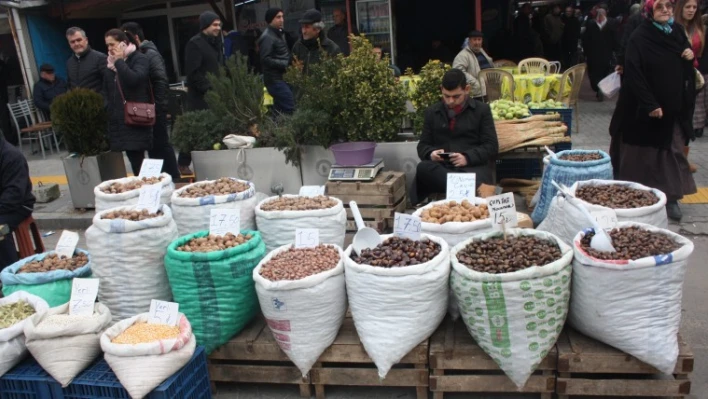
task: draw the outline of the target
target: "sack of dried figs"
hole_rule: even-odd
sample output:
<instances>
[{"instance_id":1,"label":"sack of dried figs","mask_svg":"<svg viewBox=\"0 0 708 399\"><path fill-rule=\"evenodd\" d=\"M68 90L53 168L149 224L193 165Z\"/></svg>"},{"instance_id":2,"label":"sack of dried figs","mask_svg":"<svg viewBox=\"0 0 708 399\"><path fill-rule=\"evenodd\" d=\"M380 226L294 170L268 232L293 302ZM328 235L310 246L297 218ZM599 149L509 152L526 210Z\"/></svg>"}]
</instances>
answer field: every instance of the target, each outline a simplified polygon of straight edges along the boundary
<instances>
[{"instance_id":1,"label":"sack of dried figs","mask_svg":"<svg viewBox=\"0 0 708 399\"><path fill-rule=\"evenodd\" d=\"M163 173L157 178L151 178L129 177L106 181L100 184L94 188L95 202L95 209L97 213L109 209L119 207L137 205L141 186L145 184L155 184L160 183L162 187L160 203L169 205L171 197L175 187L171 176L167 173Z\"/></svg>"},{"instance_id":2,"label":"sack of dried figs","mask_svg":"<svg viewBox=\"0 0 708 399\"><path fill-rule=\"evenodd\" d=\"M568 312L572 269L571 264L573 253L571 248L554 235L529 229L507 229L507 238L500 231L477 235L455 246L451 251L452 271L450 281L450 287L459 305L462 320L472 336L480 346L518 387L522 388L555 344L563 328Z\"/></svg>"},{"instance_id":3,"label":"sack of dried figs","mask_svg":"<svg viewBox=\"0 0 708 399\"><path fill-rule=\"evenodd\" d=\"M253 278L261 310L278 345L289 358L299 369L303 376L307 376L312 366L334 341L345 317L347 305L344 271L344 254L339 246L321 244L313 248L294 248L289 244L270 252L253 271Z\"/></svg>"},{"instance_id":4,"label":"sack of dried figs","mask_svg":"<svg viewBox=\"0 0 708 399\"><path fill-rule=\"evenodd\" d=\"M589 212L599 212L611 210L615 212L618 222L633 222L644 223L661 228L668 228L668 221L665 207L666 203L666 195L658 189L651 188L635 182L592 179L585 181L577 182L568 190L577 197ZM536 229L543 231L547 231L558 236L565 242L571 245L577 233L590 226L590 222L580 210L569 202L559 193L552 201L547 216Z\"/></svg>"},{"instance_id":5,"label":"sack of dried figs","mask_svg":"<svg viewBox=\"0 0 708 399\"><path fill-rule=\"evenodd\" d=\"M422 234L419 241L403 240L391 235L382 235L383 243L363 256L356 256L351 245L345 252L345 275L347 294L356 330L367 353L377 366L379 378L385 378L390 369L415 347L432 335L442 321L447 311L449 292L450 259L449 248L444 239Z\"/></svg>"},{"instance_id":6,"label":"sack of dried figs","mask_svg":"<svg viewBox=\"0 0 708 399\"><path fill-rule=\"evenodd\" d=\"M595 179L602 179L609 180L613 179L613 171L610 156L602 150L569 150L558 152L556 157L548 156L544 158L545 168L543 174L541 186L538 193L538 200L531 217L536 226L544 220L550 208L551 202L556 195L557 189L553 186L552 181L569 187L579 181Z\"/></svg>"},{"instance_id":7,"label":"sack of dried figs","mask_svg":"<svg viewBox=\"0 0 708 399\"><path fill-rule=\"evenodd\" d=\"M591 249L590 242L594 232L591 228L578 233L573 242L574 251L572 297L570 308L569 323L580 332L627 353L667 374L673 374L679 351L677 337L681 320L683 283L689 258L694 249L693 241L667 230L641 223L621 222L609 234L616 252L602 252Z\"/></svg>"}]
</instances>

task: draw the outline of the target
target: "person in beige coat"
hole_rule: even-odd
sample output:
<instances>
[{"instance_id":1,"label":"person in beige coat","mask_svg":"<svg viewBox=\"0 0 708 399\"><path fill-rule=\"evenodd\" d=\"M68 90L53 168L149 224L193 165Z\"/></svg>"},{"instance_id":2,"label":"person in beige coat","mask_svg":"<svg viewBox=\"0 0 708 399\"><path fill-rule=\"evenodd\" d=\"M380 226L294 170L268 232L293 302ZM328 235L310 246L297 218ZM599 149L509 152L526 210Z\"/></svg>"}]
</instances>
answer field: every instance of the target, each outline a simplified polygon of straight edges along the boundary
<instances>
[{"instance_id":1,"label":"person in beige coat","mask_svg":"<svg viewBox=\"0 0 708 399\"><path fill-rule=\"evenodd\" d=\"M453 62L453 68L463 71L467 77L467 81L471 88L470 96L480 101L484 101L486 94L486 88L484 82L479 79L479 72L484 69L493 68L493 59L482 49L483 40L483 36L481 32L475 30L470 32L468 35L469 42L468 47L464 48L455 58Z\"/></svg>"}]
</instances>

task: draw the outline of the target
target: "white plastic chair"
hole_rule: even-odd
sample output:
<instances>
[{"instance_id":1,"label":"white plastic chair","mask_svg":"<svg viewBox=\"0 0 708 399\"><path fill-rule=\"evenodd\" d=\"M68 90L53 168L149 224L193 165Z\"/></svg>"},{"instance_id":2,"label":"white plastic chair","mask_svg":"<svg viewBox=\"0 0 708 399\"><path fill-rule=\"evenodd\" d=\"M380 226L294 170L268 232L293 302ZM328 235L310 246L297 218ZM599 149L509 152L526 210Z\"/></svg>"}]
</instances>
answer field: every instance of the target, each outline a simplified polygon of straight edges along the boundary
<instances>
[{"instance_id":1,"label":"white plastic chair","mask_svg":"<svg viewBox=\"0 0 708 399\"><path fill-rule=\"evenodd\" d=\"M528 58L521 61L518 66L518 70L520 74L527 73L537 73L548 74L551 67L549 61L545 59L541 58Z\"/></svg>"},{"instance_id":2,"label":"white plastic chair","mask_svg":"<svg viewBox=\"0 0 708 399\"><path fill-rule=\"evenodd\" d=\"M549 63L550 65L549 74L556 74L560 73L562 67L560 62L558 61L550 61Z\"/></svg>"}]
</instances>

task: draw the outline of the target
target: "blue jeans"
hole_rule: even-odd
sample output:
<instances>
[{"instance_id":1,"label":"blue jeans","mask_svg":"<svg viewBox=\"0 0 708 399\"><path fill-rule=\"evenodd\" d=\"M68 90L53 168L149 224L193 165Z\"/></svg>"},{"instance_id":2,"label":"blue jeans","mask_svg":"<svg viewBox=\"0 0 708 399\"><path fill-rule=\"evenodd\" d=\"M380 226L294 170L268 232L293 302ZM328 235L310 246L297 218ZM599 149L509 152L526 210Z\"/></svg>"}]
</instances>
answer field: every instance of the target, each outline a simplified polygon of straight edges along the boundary
<instances>
[{"instance_id":1,"label":"blue jeans","mask_svg":"<svg viewBox=\"0 0 708 399\"><path fill-rule=\"evenodd\" d=\"M266 86L268 92L273 98L273 111L278 113L291 114L294 112L295 106L294 96L290 87L285 81L276 81Z\"/></svg>"}]
</instances>

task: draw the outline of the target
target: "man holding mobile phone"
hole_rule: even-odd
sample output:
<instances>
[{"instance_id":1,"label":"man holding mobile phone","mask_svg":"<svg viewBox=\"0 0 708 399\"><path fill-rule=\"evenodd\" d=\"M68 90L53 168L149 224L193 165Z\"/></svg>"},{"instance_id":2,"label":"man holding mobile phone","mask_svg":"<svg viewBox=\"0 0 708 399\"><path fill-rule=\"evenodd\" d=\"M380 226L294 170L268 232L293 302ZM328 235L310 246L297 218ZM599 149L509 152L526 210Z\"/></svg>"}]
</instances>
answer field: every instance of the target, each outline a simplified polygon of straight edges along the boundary
<instances>
[{"instance_id":1,"label":"man holding mobile phone","mask_svg":"<svg viewBox=\"0 0 708 399\"><path fill-rule=\"evenodd\" d=\"M470 87L463 72L453 68L445 73L441 84L442 101L428 108L425 113L423 130L417 149L421 162L417 165L416 178L410 193L411 203L415 205L424 202L432 193L446 193L447 173L475 173L477 189L481 184L493 184L491 168L489 162L498 152L498 141L490 106L470 97Z\"/></svg>"}]
</instances>

